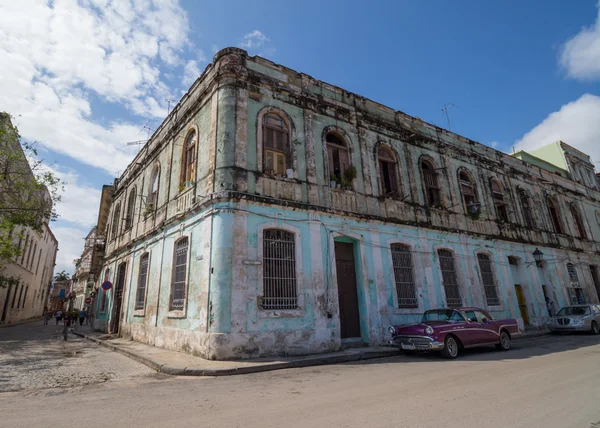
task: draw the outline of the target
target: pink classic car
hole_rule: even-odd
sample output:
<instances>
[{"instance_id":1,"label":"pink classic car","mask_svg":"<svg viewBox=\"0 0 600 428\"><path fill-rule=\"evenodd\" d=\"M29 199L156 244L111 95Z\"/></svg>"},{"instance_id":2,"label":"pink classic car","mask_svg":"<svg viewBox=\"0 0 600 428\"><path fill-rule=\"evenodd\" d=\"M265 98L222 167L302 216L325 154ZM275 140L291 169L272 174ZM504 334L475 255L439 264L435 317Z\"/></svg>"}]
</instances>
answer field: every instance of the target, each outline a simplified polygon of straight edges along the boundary
<instances>
[{"instance_id":1,"label":"pink classic car","mask_svg":"<svg viewBox=\"0 0 600 428\"><path fill-rule=\"evenodd\" d=\"M513 319L496 320L485 310L474 307L465 307L461 308L448 308L429 310L424 313L421 324L390 326L389 331L392 336L390 344L406 351L440 351L445 358L457 358L460 349L489 345L494 345L501 350L508 350L511 346L511 339L521 334L517 321Z\"/></svg>"}]
</instances>

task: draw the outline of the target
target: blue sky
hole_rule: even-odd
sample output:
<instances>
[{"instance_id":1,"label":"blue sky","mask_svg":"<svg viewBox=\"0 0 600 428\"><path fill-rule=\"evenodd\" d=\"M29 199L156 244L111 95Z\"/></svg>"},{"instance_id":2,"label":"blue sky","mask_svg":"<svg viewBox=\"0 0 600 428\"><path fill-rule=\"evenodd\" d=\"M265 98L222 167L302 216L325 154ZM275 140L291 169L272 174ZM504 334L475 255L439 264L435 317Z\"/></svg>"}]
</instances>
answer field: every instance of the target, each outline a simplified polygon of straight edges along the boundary
<instances>
[{"instance_id":1,"label":"blue sky","mask_svg":"<svg viewBox=\"0 0 600 428\"><path fill-rule=\"evenodd\" d=\"M505 151L533 148L562 138L600 161L600 27L597 1L585 0L570 2L550 0L493 2L476 0L448 1L308 1L298 2L252 1L133 0L24 0L0 4L0 109L11 112L25 139L38 142L46 161L69 184L59 211L62 217L52 228L59 239L58 270L73 271L72 260L82 251L83 238L96 219L101 185L109 183L122 171L139 148L125 142L147 138L145 126L156 128L166 116L167 99L177 101L219 49L238 45L249 51L443 127L449 127L441 107L448 103L452 131Z\"/></svg>"}]
</instances>

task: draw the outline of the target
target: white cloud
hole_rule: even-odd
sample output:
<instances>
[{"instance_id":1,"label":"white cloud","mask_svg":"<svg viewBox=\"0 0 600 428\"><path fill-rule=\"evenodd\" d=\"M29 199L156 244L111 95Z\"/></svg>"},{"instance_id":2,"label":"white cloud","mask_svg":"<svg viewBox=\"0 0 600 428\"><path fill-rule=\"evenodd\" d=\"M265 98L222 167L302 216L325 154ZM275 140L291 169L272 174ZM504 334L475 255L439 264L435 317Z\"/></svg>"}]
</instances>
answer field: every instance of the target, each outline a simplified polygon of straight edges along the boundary
<instances>
[{"instance_id":1,"label":"white cloud","mask_svg":"<svg viewBox=\"0 0 600 428\"><path fill-rule=\"evenodd\" d=\"M193 60L189 60L184 68L184 72L183 81L184 86L188 87L200 76L201 72L197 62Z\"/></svg>"},{"instance_id":2,"label":"white cloud","mask_svg":"<svg viewBox=\"0 0 600 428\"><path fill-rule=\"evenodd\" d=\"M120 1L87 0L22 0L0 3L0 63L3 67L0 82L0 105L5 110L18 117L21 134L28 140L36 140L46 147L114 174L115 170L123 170L138 148L126 146L125 142L140 139L139 126L119 122L99 124L93 121L90 95L94 94L104 102L120 104L138 115L162 118L166 115L166 98L170 98L168 88L160 79L159 64L184 65L179 55L187 43L188 21L185 13L179 6L177 0L142 0Z\"/></svg>"},{"instance_id":3,"label":"white cloud","mask_svg":"<svg viewBox=\"0 0 600 428\"><path fill-rule=\"evenodd\" d=\"M577 79L600 79L600 0L597 5L599 10L594 25L588 28L584 28L576 35L567 41L562 47L559 58L562 66L566 71L568 76Z\"/></svg>"},{"instance_id":4,"label":"white cloud","mask_svg":"<svg viewBox=\"0 0 600 428\"><path fill-rule=\"evenodd\" d=\"M531 150L560 140L575 147L581 151L591 156L593 160L600 161L600 115L600 97L586 93L578 99L562 106L558 111L552 113L538 125L516 142L517 150Z\"/></svg>"},{"instance_id":5,"label":"white cloud","mask_svg":"<svg viewBox=\"0 0 600 428\"><path fill-rule=\"evenodd\" d=\"M257 51L257 54L265 57L274 55L275 49L270 40L265 34L258 30L255 30L243 36L243 40L238 46L243 49Z\"/></svg>"},{"instance_id":6,"label":"white cloud","mask_svg":"<svg viewBox=\"0 0 600 428\"><path fill-rule=\"evenodd\" d=\"M60 272L64 270L69 273L73 273L75 269L73 261L76 258L80 257L83 250L84 239L90 229L62 227L51 226L52 231L58 241L58 245L59 249L56 260L56 266L54 272Z\"/></svg>"}]
</instances>

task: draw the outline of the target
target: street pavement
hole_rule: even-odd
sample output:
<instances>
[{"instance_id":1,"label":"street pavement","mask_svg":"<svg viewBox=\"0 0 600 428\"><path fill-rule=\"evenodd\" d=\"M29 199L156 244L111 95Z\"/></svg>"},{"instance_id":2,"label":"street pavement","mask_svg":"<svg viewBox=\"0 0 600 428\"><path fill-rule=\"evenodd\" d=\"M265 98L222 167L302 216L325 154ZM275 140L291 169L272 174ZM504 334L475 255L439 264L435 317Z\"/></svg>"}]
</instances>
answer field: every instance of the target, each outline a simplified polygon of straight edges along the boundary
<instances>
[{"instance_id":1,"label":"street pavement","mask_svg":"<svg viewBox=\"0 0 600 428\"><path fill-rule=\"evenodd\" d=\"M155 376L155 372L149 368L118 354L70 334L66 343L62 337L62 324L56 325L53 319L47 326L41 321L9 327L0 328L0 392L54 388L65 388L109 381L107 380L144 376Z\"/></svg>"},{"instance_id":2,"label":"street pavement","mask_svg":"<svg viewBox=\"0 0 600 428\"><path fill-rule=\"evenodd\" d=\"M57 389L31 389L0 393L1 427L35 427L69 423L91 427L159 427L174 426L231 427L462 427L533 427L600 427L600 336L574 335L570 336L546 336L514 342L514 348L506 353L491 348L467 351L456 360L448 361L434 354L397 357L325 366L290 369L229 377L154 377L143 374L146 367L131 361L139 370L131 368L105 382L95 382ZM85 357L73 357L88 360L87 376L124 364L123 357L86 341L80 344L89 348ZM37 363L33 360L14 366L28 372ZM5 343L6 329L0 329L0 343Z\"/></svg>"}]
</instances>

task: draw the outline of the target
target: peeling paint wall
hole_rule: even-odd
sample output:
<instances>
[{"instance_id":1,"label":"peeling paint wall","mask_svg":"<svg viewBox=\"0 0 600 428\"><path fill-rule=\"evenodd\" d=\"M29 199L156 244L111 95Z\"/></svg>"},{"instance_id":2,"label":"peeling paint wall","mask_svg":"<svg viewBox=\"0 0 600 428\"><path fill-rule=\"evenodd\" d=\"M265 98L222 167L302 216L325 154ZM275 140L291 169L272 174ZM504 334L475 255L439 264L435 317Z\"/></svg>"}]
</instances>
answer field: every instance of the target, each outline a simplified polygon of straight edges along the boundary
<instances>
[{"instance_id":1,"label":"peeling paint wall","mask_svg":"<svg viewBox=\"0 0 600 428\"><path fill-rule=\"evenodd\" d=\"M137 340L214 359L300 354L341 348L338 290L334 243L340 241L353 243L361 341L371 344L385 343L388 324L417 321L425 309L446 305L437 251L442 248L453 251L463 303L487 308L494 316L521 318L514 285L523 286L530 325L542 326L547 317L542 284L558 306L568 303L566 263L575 264L588 300L599 302L588 266L600 264L600 225L594 220L600 208L600 192L354 94L234 48L221 51L117 182L109 222L118 206L123 220L131 189L148 189L153 164L160 163L160 191L157 211L140 215L141 201L131 230L119 230L109 241L105 263L113 279L119 263L128 263L119 333ZM259 306L263 293L263 231L269 228L285 229L295 236L295 259L298 308L266 311ZM292 171L288 177L276 177L263 170L261 118L270 111L280 115L289 128ZM419 307L398 309L390 246L393 242L410 246ZM332 129L347 142L350 162L358 171L349 189L330 188L325 134ZM173 251L177 238L189 236L185 310L168 311L173 269ZM192 127L198 134L198 161L193 187L181 189L179 182L183 139ZM392 150L397 161L398 193L383 195L377 150L382 145ZM441 186L441 207L426 206L420 162L425 155L437 168ZM476 258L480 252L489 254L501 304L488 307ZM481 207L477 217L467 216L458 181L459 168L468 171L474 179L475 191ZM134 309L140 258L147 251L150 261L144 309ZM492 177L503 185L509 221L499 220L490 188ZM546 203L547 196L556 197L565 234L555 234ZM526 226L517 190L524 189L532 198L535 227ZM568 204L577 203L585 222L586 238L578 238ZM544 251L546 261L541 268L532 263L535 247ZM116 302L111 291L108 313ZM508 263L509 256L518 261L516 267Z\"/></svg>"}]
</instances>

